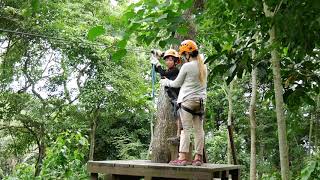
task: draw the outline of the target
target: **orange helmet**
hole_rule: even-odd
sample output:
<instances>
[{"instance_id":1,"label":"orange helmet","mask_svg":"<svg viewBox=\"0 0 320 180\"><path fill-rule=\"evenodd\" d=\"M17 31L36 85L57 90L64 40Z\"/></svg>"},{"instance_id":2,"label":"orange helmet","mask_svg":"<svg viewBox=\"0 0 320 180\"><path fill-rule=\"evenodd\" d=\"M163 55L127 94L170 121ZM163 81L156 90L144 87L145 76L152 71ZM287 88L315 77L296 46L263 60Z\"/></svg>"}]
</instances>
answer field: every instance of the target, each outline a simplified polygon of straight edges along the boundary
<instances>
[{"instance_id":1,"label":"orange helmet","mask_svg":"<svg viewBox=\"0 0 320 180\"><path fill-rule=\"evenodd\" d=\"M191 40L184 40L181 44L179 48L179 54L181 55L185 53L186 52L190 53L196 50L198 50L198 48L195 42Z\"/></svg>"}]
</instances>

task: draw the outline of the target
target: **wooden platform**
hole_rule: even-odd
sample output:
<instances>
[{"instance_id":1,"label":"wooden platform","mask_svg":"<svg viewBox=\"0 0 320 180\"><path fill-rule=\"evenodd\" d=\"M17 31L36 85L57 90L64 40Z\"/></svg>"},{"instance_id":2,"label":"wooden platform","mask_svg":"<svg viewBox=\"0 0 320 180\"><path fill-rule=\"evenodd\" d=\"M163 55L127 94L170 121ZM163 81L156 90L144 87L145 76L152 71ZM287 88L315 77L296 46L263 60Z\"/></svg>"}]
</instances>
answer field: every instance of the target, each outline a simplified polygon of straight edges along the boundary
<instances>
[{"instance_id":1,"label":"wooden platform","mask_svg":"<svg viewBox=\"0 0 320 180\"><path fill-rule=\"evenodd\" d=\"M140 179L149 180L179 179L196 180L211 180L217 178L224 180L229 178L229 174L232 180L240 180L240 173L241 165L212 164L206 163L199 167L195 166L174 166L164 163L153 163L148 160L116 160L114 161L89 161L87 166L88 170L91 174L91 179L98 179L98 173L105 174L108 180L142 180Z\"/></svg>"}]
</instances>

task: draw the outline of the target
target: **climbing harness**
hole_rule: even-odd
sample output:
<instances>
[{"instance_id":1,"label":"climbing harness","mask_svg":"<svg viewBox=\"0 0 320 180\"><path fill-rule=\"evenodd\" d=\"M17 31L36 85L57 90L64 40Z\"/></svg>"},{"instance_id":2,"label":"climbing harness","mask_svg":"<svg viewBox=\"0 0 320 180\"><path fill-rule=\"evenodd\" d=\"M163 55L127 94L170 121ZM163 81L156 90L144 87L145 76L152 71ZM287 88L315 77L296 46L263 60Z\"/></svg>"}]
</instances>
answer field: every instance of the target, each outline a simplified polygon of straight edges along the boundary
<instances>
[{"instance_id":1,"label":"climbing harness","mask_svg":"<svg viewBox=\"0 0 320 180\"><path fill-rule=\"evenodd\" d=\"M203 100L204 99L200 98L200 111L197 111L197 112L187 107L180 104L180 108L193 115L194 116L199 116L201 121L202 120L204 119L204 109Z\"/></svg>"}]
</instances>

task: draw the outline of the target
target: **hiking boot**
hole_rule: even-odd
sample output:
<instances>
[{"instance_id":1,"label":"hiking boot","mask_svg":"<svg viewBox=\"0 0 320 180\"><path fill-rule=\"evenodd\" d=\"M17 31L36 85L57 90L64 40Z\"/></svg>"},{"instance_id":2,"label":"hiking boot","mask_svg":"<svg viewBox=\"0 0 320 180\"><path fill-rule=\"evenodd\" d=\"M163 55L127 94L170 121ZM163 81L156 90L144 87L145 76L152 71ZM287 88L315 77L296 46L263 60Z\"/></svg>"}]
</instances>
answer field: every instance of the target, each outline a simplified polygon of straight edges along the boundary
<instances>
[{"instance_id":1,"label":"hiking boot","mask_svg":"<svg viewBox=\"0 0 320 180\"><path fill-rule=\"evenodd\" d=\"M193 160L192 163L193 166L200 166L204 163L199 159L195 160Z\"/></svg>"},{"instance_id":2,"label":"hiking boot","mask_svg":"<svg viewBox=\"0 0 320 180\"><path fill-rule=\"evenodd\" d=\"M185 160L187 159L183 160L175 159L177 160L173 160L169 162L169 165L180 166L184 166L192 164L190 163L192 162Z\"/></svg>"}]
</instances>

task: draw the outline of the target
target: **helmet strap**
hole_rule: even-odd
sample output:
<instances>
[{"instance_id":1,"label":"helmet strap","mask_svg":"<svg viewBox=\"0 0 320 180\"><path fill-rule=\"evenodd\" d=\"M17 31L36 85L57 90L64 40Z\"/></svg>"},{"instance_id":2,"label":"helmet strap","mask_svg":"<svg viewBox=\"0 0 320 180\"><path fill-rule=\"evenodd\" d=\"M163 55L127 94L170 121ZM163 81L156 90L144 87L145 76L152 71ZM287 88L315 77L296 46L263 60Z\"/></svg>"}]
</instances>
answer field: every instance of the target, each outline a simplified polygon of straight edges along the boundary
<instances>
[{"instance_id":1,"label":"helmet strap","mask_svg":"<svg viewBox=\"0 0 320 180\"><path fill-rule=\"evenodd\" d=\"M187 59L186 57L188 63L189 62L190 62L191 55L189 53Z\"/></svg>"}]
</instances>

